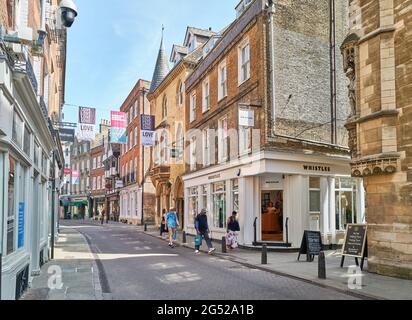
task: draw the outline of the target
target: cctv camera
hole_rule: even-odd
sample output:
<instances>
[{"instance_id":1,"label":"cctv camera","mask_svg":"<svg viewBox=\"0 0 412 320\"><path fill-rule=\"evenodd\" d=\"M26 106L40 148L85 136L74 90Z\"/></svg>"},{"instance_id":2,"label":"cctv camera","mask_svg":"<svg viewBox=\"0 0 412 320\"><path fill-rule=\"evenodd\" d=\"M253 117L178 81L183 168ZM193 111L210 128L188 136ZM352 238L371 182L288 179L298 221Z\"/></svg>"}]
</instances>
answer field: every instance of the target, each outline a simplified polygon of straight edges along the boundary
<instances>
[{"instance_id":1,"label":"cctv camera","mask_svg":"<svg viewBox=\"0 0 412 320\"><path fill-rule=\"evenodd\" d=\"M77 7L73 0L62 0L60 4L61 16L62 23L65 27L70 28L74 22L75 19L78 14Z\"/></svg>"}]
</instances>

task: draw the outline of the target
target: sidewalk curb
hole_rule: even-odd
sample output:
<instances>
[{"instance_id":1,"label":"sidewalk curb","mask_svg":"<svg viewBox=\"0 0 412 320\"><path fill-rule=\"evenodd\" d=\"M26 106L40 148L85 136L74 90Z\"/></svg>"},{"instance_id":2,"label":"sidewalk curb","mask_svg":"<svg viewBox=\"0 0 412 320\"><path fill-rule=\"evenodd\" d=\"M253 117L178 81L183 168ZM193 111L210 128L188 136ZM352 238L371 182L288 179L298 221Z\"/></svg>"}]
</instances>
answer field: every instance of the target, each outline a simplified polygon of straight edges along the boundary
<instances>
[{"instance_id":1,"label":"sidewalk curb","mask_svg":"<svg viewBox=\"0 0 412 320\"><path fill-rule=\"evenodd\" d=\"M255 269L273 274L280 276L289 278L311 284L319 287L333 290L337 292L341 293L357 298L365 300L383 300L389 300L384 298L374 296L369 294L357 293L347 290L343 289L313 280L291 274L286 273L267 268L260 265L256 265L251 263L245 262L240 261L234 257L226 254L220 253L213 253L213 255L219 257L224 258L230 261L252 269ZM195 249L187 244L180 243L180 241L176 241L176 244L181 247L194 250ZM154 238L158 239L163 240L162 237L152 234L148 232L140 231L143 233ZM208 254L208 251L200 249L200 252Z\"/></svg>"}]
</instances>

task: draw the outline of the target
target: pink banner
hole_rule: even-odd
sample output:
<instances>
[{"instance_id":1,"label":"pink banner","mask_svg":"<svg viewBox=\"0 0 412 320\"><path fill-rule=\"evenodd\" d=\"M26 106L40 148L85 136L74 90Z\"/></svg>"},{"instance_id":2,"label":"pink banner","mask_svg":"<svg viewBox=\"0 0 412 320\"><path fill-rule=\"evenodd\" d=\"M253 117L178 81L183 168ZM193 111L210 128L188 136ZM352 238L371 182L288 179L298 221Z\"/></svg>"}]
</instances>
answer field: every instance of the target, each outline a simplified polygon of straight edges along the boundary
<instances>
[{"instance_id":1,"label":"pink banner","mask_svg":"<svg viewBox=\"0 0 412 320\"><path fill-rule=\"evenodd\" d=\"M112 111L111 114L111 127L114 128L123 128L121 129L127 128L127 117L126 113L114 111Z\"/></svg>"}]
</instances>

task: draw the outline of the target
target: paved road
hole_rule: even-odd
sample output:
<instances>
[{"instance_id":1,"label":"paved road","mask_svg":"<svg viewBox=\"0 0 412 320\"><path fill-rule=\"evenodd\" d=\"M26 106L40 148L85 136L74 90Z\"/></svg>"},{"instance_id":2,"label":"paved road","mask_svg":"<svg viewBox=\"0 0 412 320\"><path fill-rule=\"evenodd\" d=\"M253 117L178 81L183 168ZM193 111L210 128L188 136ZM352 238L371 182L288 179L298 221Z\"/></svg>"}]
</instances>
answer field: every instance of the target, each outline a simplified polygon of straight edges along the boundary
<instances>
[{"instance_id":1,"label":"paved road","mask_svg":"<svg viewBox=\"0 0 412 320\"><path fill-rule=\"evenodd\" d=\"M88 240L99 259L98 263L105 272L100 275L104 293L110 294L111 298L117 300L246 300L318 300L345 300L354 298L330 289L323 288L304 282L245 267L223 258L204 254L196 255L191 250L181 247L170 249L166 242L137 231L135 227L115 224L102 226L89 224L81 224L74 222L65 222L64 225L72 227L83 234Z\"/></svg>"}]
</instances>

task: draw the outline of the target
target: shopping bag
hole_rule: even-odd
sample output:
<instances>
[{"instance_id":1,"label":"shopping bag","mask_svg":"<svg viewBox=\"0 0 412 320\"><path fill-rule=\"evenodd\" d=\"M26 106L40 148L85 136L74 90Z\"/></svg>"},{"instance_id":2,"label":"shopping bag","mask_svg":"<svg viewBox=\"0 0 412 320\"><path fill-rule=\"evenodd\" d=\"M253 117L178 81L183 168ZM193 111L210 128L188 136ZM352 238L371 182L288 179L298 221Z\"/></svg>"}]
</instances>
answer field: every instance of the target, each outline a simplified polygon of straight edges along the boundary
<instances>
[{"instance_id":1,"label":"shopping bag","mask_svg":"<svg viewBox=\"0 0 412 320\"><path fill-rule=\"evenodd\" d=\"M195 238L195 246L200 246L198 247L202 246L202 237L201 235L197 235Z\"/></svg>"}]
</instances>

